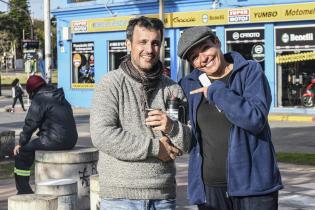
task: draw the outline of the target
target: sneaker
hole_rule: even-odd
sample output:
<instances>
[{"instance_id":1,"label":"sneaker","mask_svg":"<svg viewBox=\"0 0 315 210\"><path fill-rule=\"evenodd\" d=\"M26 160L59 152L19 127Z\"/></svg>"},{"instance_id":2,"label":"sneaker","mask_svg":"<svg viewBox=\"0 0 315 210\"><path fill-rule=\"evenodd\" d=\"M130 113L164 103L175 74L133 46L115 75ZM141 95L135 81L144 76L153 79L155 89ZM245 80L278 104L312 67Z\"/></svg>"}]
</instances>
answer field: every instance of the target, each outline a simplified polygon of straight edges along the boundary
<instances>
[{"instance_id":1,"label":"sneaker","mask_svg":"<svg viewBox=\"0 0 315 210\"><path fill-rule=\"evenodd\" d=\"M10 112L14 112L14 108L12 108L11 107Z\"/></svg>"}]
</instances>

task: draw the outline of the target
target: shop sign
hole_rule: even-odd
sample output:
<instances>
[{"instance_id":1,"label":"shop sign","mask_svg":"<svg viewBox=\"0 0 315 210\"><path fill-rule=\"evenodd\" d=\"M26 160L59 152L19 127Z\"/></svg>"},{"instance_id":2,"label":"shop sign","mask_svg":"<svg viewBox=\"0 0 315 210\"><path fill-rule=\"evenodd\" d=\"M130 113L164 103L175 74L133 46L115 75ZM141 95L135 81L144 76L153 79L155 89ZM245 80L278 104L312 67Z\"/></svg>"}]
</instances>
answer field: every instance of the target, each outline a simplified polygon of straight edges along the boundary
<instances>
[{"instance_id":1,"label":"shop sign","mask_svg":"<svg viewBox=\"0 0 315 210\"><path fill-rule=\"evenodd\" d=\"M72 21L71 24L71 32L73 33L77 33L88 32L87 20L86 22L86 20L82 20L78 21Z\"/></svg>"},{"instance_id":2,"label":"shop sign","mask_svg":"<svg viewBox=\"0 0 315 210\"><path fill-rule=\"evenodd\" d=\"M227 24L227 19L226 10L222 9L220 10L199 11L193 12L188 12L190 13L184 12L170 13L165 15L165 26L166 28L179 27L203 26L211 24L212 25L216 25Z\"/></svg>"},{"instance_id":3,"label":"shop sign","mask_svg":"<svg viewBox=\"0 0 315 210\"><path fill-rule=\"evenodd\" d=\"M276 29L276 49L280 50L281 49L297 49L314 48L315 46L315 37L314 35L315 31L315 27L299 27L297 28L280 28Z\"/></svg>"},{"instance_id":4,"label":"shop sign","mask_svg":"<svg viewBox=\"0 0 315 210\"><path fill-rule=\"evenodd\" d=\"M308 3L289 4L279 5L260 6L229 9L221 9L197 11L184 12L166 13L164 21L166 28L189 27L195 26L212 25L241 24L246 23L276 22L282 22L304 20L315 20L315 2L310 2ZM137 16L120 16L116 17L100 18L84 20L76 20L71 22L71 32L74 33L100 32L105 31L117 31L126 30L127 25L129 20ZM149 14L148 17L154 17L158 18L159 14Z\"/></svg>"},{"instance_id":5,"label":"shop sign","mask_svg":"<svg viewBox=\"0 0 315 210\"><path fill-rule=\"evenodd\" d=\"M286 55L280 55L276 57L276 63L278 64L294 62L297 62L309 60L315 60L315 52L305 52L307 53L302 53Z\"/></svg>"},{"instance_id":6,"label":"shop sign","mask_svg":"<svg viewBox=\"0 0 315 210\"><path fill-rule=\"evenodd\" d=\"M226 33L227 38L227 43L233 43L250 42L263 42L264 40L264 30L262 29L251 29L249 30L227 30Z\"/></svg>"},{"instance_id":7,"label":"shop sign","mask_svg":"<svg viewBox=\"0 0 315 210\"><path fill-rule=\"evenodd\" d=\"M254 45L253 46L251 52L252 57L255 61L260 62L264 61L265 57L264 49L264 45L262 44L256 44Z\"/></svg>"},{"instance_id":8,"label":"shop sign","mask_svg":"<svg viewBox=\"0 0 315 210\"><path fill-rule=\"evenodd\" d=\"M236 23L246 23L250 22L250 10L248 9L232 9L228 11L228 22L229 24Z\"/></svg>"},{"instance_id":9,"label":"shop sign","mask_svg":"<svg viewBox=\"0 0 315 210\"><path fill-rule=\"evenodd\" d=\"M251 7L251 12L250 16L251 22L277 22L281 21L288 22L286 21L308 20L314 20L315 18L315 4L312 2L308 3L295 4L277 5L270 6L256 7Z\"/></svg>"},{"instance_id":10,"label":"shop sign","mask_svg":"<svg viewBox=\"0 0 315 210\"><path fill-rule=\"evenodd\" d=\"M109 52L127 52L127 49L125 40L120 40L116 41L109 41Z\"/></svg>"}]
</instances>

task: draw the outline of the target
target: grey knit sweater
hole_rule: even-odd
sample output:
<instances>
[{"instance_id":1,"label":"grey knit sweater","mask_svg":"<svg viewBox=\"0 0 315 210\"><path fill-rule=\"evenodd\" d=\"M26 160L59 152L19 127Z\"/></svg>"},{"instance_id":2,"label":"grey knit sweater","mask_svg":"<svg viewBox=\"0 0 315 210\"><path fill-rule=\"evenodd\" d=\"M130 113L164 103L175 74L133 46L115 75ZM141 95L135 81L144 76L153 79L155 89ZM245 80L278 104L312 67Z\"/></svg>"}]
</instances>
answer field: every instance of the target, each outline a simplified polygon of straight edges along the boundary
<instances>
[{"instance_id":1,"label":"grey knit sweater","mask_svg":"<svg viewBox=\"0 0 315 210\"><path fill-rule=\"evenodd\" d=\"M171 199L176 197L176 186L175 173L176 173L174 161L162 162L157 158L159 150L159 140L161 137L161 132L154 132L144 124L145 120L145 115L141 110L140 100L141 90L141 84L135 81L120 69L117 69L106 74L96 87L93 99L90 120L90 129L93 144L99 149L100 153L98 165L98 170L100 178L100 189L102 198L148 199ZM183 93L180 87L173 81L163 76L157 91L152 94L153 98L149 99L150 108L160 108L165 111L166 107L166 100L171 94L183 99ZM179 148L186 152L189 149L191 136L189 127L180 123L175 123L175 129L170 136L171 141Z\"/></svg>"}]
</instances>

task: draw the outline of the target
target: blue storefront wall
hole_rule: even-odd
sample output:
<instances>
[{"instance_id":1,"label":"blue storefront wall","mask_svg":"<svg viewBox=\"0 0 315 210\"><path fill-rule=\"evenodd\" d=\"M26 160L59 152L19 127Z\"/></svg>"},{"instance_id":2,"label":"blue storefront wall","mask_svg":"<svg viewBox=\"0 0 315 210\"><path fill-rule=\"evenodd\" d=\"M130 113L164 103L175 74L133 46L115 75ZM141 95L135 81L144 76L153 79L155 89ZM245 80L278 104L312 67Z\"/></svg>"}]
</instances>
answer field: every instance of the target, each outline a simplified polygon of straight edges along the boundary
<instances>
[{"instance_id":1,"label":"blue storefront wall","mask_svg":"<svg viewBox=\"0 0 315 210\"><path fill-rule=\"evenodd\" d=\"M70 27L71 21L76 20L100 18L112 17L112 15L119 16L123 16L145 14L158 14L158 1L150 1L149 3L131 4L130 2L123 5L116 4L104 6L101 1L96 1L83 6L79 3L65 5L59 9L54 10L53 14L57 20L58 70L59 70L58 79L58 85L64 88L67 98L73 106L89 108L91 105L91 100L94 89L75 89L71 88L71 70L72 66L71 59L71 49L72 43L79 42L94 42L95 58L95 74L96 84L108 71L108 40L125 40L125 31L107 32L81 33L72 34L72 38L67 41L62 39L62 27ZM271 87L273 98L272 107L272 111L282 112L309 113L315 113L314 109L292 108L276 108L277 102L276 94L277 90L275 55L275 27L283 26L296 25L314 24L314 21L308 20L303 20L295 22L288 22L245 24L226 25L209 27L213 28L220 39L222 43L222 50L226 52L225 33L226 29L238 28L243 29L257 27L264 29L265 37L265 72ZM165 0L165 12L182 12L208 10L212 9L212 4L207 1L193 1L183 0L171 1ZM165 30L165 37L170 37L171 71L172 79L177 81L182 77L179 71L180 61L176 54L178 40L181 32L184 28L170 28ZM288 0L272 1L266 1L262 4L257 4L257 1L241 1L237 0L231 1L220 1L218 8L229 8L247 6L261 6L269 4L300 3L313 1L292 1ZM64 52L60 51L63 46Z\"/></svg>"}]
</instances>

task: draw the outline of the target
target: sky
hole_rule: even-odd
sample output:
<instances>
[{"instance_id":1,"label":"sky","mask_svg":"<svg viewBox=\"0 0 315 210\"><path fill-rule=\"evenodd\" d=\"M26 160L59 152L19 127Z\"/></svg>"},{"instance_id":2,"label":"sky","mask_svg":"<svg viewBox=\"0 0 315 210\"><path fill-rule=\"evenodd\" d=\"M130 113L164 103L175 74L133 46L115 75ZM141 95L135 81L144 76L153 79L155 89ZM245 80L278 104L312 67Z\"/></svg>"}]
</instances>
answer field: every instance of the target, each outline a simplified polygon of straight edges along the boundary
<instances>
[{"instance_id":1,"label":"sky","mask_svg":"<svg viewBox=\"0 0 315 210\"><path fill-rule=\"evenodd\" d=\"M43 20L44 16L44 11L43 4L44 0L28 0L30 7L31 17L35 19L39 19ZM7 11L8 7L5 3L0 2L0 11ZM55 5L54 1L55 2L59 0L50 0L51 4L51 9L53 9ZM4 0L8 2L10 1L8 0Z\"/></svg>"}]
</instances>

